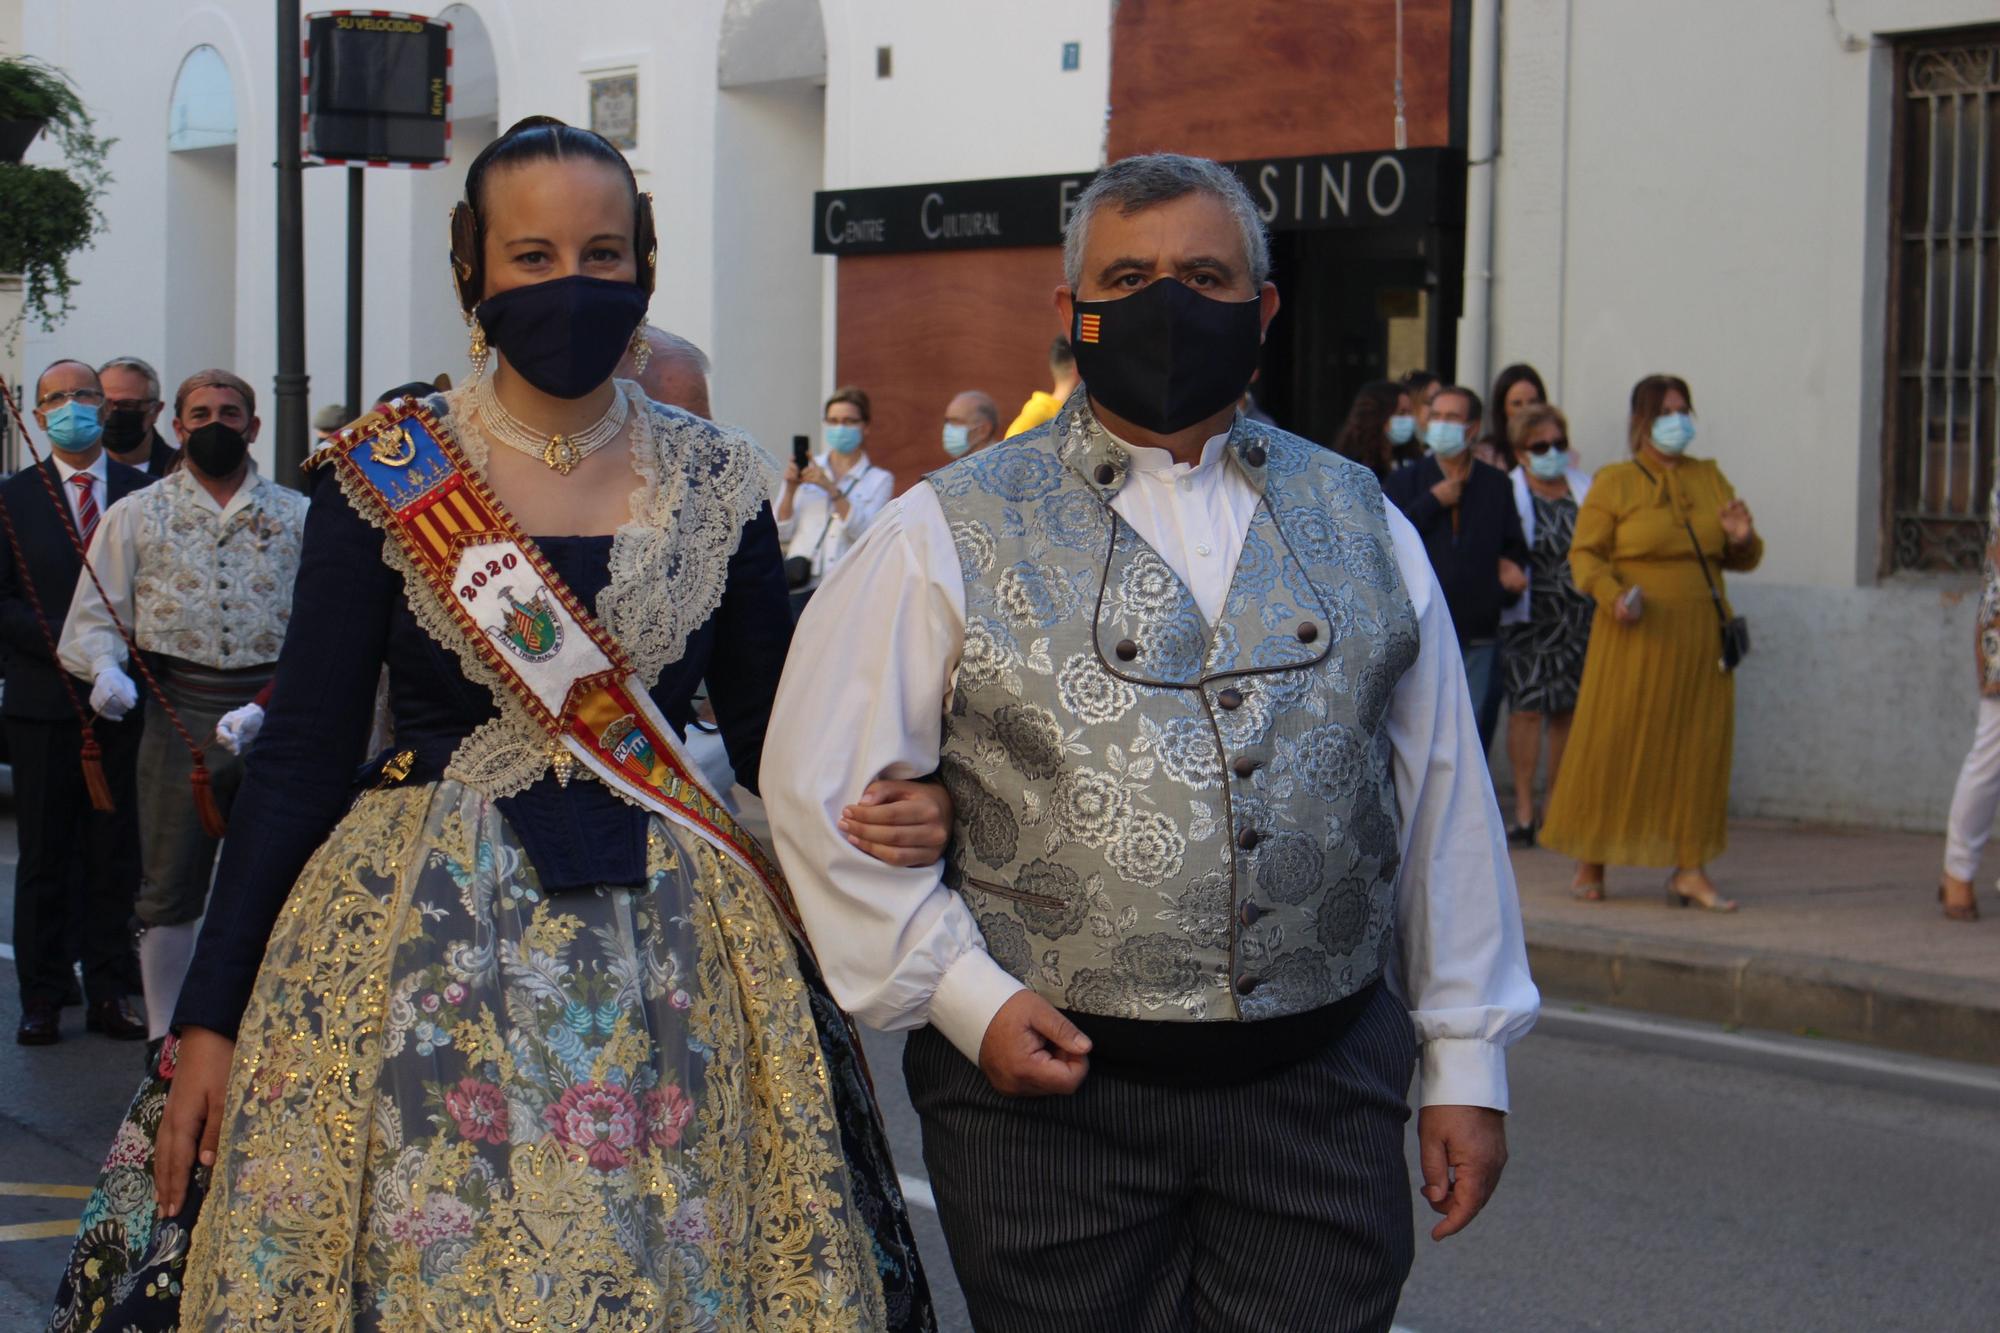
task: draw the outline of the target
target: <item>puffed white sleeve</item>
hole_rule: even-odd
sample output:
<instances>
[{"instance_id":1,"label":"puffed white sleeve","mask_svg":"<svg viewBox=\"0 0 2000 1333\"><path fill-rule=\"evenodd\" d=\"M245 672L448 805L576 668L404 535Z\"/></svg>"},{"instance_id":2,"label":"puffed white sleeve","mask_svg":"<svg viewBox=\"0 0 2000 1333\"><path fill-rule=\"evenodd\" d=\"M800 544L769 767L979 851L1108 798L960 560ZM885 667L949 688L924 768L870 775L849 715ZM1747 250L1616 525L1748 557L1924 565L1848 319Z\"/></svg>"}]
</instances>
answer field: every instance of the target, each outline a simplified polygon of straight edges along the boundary
<instances>
[{"instance_id":1,"label":"puffed white sleeve","mask_svg":"<svg viewBox=\"0 0 2000 1333\"><path fill-rule=\"evenodd\" d=\"M1398 562L1418 616L1420 651L1392 696L1388 724L1401 817L1402 868L1398 887L1399 967L1396 980L1406 1000L1421 1047L1421 1105L1472 1105L1508 1110L1505 1049L1531 1028L1539 1010L1539 994L1530 976L1516 886L1450 613L1417 532L1393 506L1385 506Z\"/></svg>"},{"instance_id":2,"label":"puffed white sleeve","mask_svg":"<svg viewBox=\"0 0 2000 1333\"><path fill-rule=\"evenodd\" d=\"M918 486L880 511L865 538L830 569L800 619L778 691L760 768L760 783L779 857L831 992L844 1007L869 1025L892 1031L931 1023L973 1062L990 1019L1022 985L993 961L966 903L942 882L942 863L915 869L888 866L852 846L838 828L840 814L878 777L908 779L933 772L938 767L944 711L964 643L964 596L958 559L946 520L928 486Z\"/></svg>"},{"instance_id":3,"label":"puffed white sleeve","mask_svg":"<svg viewBox=\"0 0 2000 1333\"><path fill-rule=\"evenodd\" d=\"M88 558L111 602L109 607L86 572L80 572L59 641L58 656L64 671L89 681L108 668L125 666L127 649L110 612L113 607L126 627L132 627L140 511L130 495L110 505L104 512L88 548Z\"/></svg>"}]
</instances>

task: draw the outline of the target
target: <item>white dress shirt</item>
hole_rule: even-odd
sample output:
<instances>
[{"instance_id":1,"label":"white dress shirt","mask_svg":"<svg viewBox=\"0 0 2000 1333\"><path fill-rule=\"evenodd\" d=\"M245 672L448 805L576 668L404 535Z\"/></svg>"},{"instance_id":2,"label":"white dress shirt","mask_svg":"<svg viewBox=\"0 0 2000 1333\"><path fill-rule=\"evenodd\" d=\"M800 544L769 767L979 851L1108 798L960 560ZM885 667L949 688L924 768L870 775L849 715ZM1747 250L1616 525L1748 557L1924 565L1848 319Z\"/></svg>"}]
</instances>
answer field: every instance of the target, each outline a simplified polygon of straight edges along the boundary
<instances>
[{"instance_id":1,"label":"white dress shirt","mask_svg":"<svg viewBox=\"0 0 2000 1333\"><path fill-rule=\"evenodd\" d=\"M864 458L835 484L849 502L849 514L843 519L832 511L832 497L818 486L801 483L794 493L792 518L778 521L778 532L786 557L803 556L811 559L813 576L818 577L860 540L873 520L893 498L894 475ZM823 453L812 460L822 471L832 475L830 456Z\"/></svg>"},{"instance_id":2,"label":"white dress shirt","mask_svg":"<svg viewBox=\"0 0 2000 1333\"><path fill-rule=\"evenodd\" d=\"M941 865L908 870L884 865L846 843L835 821L875 777L913 778L938 768L942 720L964 643L964 587L957 552L934 491L919 485L890 504L815 595L802 618L776 700L760 772L776 846L833 995L862 1021L890 1031L930 1023L975 1062L987 1024L1022 984L993 961L965 901L942 884ZM1422 1103L1508 1107L1504 1049L1532 1026L1540 1001L1528 973L1516 888L1449 612L1419 536L1393 505L1385 507L1396 556L1419 621L1420 654L1395 689L1387 722L1401 819L1397 985L1422 1045ZM1219 612L1259 496L1239 471L1220 456L1225 437L1215 438L1192 469L1158 450L1132 449L1133 468L1111 505L1183 580L1212 624Z\"/></svg>"},{"instance_id":3,"label":"white dress shirt","mask_svg":"<svg viewBox=\"0 0 2000 1333\"><path fill-rule=\"evenodd\" d=\"M93 499L96 503L100 520L108 506L108 467L105 453L100 449L90 466L79 469L67 462L60 453L50 450L61 484L60 488L67 502L78 533L82 533L82 516L80 510L81 490L73 479L79 475L91 477Z\"/></svg>"}]
</instances>

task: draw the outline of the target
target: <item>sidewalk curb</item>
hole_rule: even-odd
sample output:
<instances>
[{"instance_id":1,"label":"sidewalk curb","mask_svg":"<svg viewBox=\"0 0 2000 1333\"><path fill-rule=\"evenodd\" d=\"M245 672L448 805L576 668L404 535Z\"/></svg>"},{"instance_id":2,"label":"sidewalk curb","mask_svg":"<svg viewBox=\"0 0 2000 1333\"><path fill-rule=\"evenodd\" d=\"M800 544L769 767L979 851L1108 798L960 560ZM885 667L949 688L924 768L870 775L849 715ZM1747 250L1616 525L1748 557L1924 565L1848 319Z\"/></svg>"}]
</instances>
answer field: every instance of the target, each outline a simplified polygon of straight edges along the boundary
<instances>
[{"instance_id":1,"label":"sidewalk curb","mask_svg":"<svg viewBox=\"0 0 2000 1333\"><path fill-rule=\"evenodd\" d=\"M1538 985L1551 997L1610 1005L1693 1020L1788 1032L1801 1032L1952 1060L2000 1065L2000 985L1776 951L1636 936L1599 928L1530 922L1526 931L1531 971Z\"/></svg>"}]
</instances>

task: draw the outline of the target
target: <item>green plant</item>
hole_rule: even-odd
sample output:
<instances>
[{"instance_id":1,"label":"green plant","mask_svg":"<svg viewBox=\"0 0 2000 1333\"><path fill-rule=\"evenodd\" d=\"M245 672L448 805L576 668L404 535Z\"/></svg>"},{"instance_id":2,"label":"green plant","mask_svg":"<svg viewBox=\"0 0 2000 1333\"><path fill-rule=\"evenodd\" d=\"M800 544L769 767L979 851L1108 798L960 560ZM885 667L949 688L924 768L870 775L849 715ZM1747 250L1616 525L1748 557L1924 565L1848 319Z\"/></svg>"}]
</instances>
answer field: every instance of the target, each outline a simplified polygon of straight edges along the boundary
<instances>
[{"instance_id":1,"label":"green plant","mask_svg":"<svg viewBox=\"0 0 2000 1333\"><path fill-rule=\"evenodd\" d=\"M5 331L10 336L31 312L47 331L69 312L73 280L68 267L69 256L88 246L107 225L99 204L111 178L104 159L114 140L98 138L92 118L65 73L34 57L0 57L0 119L45 120L48 136L61 148L66 168L0 164L0 273L19 273L26 296L21 314Z\"/></svg>"}]
</instances>

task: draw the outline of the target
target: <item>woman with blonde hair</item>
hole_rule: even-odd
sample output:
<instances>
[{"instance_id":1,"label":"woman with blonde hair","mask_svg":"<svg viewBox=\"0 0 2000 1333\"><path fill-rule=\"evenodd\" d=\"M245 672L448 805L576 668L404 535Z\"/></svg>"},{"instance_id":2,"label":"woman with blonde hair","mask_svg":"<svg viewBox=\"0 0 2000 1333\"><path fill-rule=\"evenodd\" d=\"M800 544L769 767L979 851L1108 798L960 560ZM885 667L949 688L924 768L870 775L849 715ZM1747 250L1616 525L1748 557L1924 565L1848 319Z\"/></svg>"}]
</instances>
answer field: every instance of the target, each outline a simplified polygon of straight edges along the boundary
<instances>
[{"instance_id":1,"label":"woman with blonde hair","mask_svg":"<svg viewBox=\"0 0 2000 1333\"><path fill-rule=\"evenodd\" d=\"M1755 570L1764 550L1749 510L1714 461L1687 456L1695 431L1691 392L1679 377L1651 374L1633 387L1628 432L1631 458L1598 471L1578 512L1569 561L1575 585L1596 607L1571 739L1540 837L1541 845L1577 858L1574 892L1586 901L1602 901L1607 863L1668 868L1667 903L1730 912L1738 905L1722 896L1703 868L1726 846L1727 803L1733 744L1733 679L1722 651L1720 621L1727 618L1723 573Z\"/></svg>"}]
</instances>

